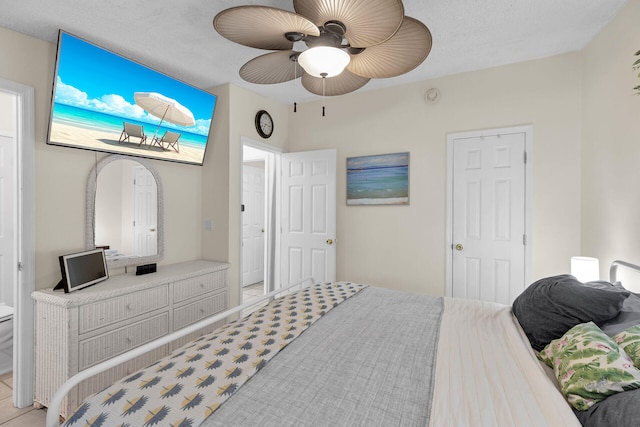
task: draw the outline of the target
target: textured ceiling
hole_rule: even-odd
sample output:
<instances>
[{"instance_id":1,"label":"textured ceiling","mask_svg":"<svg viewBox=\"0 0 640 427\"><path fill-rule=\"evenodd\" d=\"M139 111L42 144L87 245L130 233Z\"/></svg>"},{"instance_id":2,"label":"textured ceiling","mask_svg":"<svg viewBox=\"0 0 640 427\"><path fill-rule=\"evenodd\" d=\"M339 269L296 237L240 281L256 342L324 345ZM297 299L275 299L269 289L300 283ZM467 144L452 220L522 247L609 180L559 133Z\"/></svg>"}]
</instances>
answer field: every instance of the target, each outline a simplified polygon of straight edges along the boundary
<instances>
[{"instance_id":1,"label":"textured ceiling","mask_svg":"<svg viewBox=\"0 0 640 427\"><path fill-rule=\"evenodd\" d=\"M271 85L257 85L244 82L237 71L248 60L268 52L235 44L218 35L212 25L213 17L221 10L242 4L265 5L293 11L292 0L54 0L0 0L0 26L54 43L61 29L190 84L205 89L230 82L287 104L313 100L319 98L305 91L298 81ZM581 50L620 10L628 0L404 0L405 15L417 18L428 26L433 36L433 48L425 63L401 77L371 80L361 91L401 84Z\"/></svg>"}]
</instances>

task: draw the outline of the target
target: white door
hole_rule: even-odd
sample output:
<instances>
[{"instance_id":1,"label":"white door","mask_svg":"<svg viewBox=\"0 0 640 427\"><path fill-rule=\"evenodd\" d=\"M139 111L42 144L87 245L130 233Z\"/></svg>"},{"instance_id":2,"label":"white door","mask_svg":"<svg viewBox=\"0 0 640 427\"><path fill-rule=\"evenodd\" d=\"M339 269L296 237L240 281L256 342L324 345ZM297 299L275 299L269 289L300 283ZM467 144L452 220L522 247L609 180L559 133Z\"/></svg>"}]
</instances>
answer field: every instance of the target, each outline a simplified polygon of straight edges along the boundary
<instances>
[{"instance_id":1,"label":"white door","mask_svg":"<svg viewBox=\"0 0 640 427\"><path fill-rule=\"evenodd\" d=\"M451 260L452 270L451 274L452 296L510 304L525 289L526 201L526 132L511 132L462 136L452 139L453 160L452 185Z\"/></svg>"},{"instance_id":2,"label":"white door","mask_svg":"<svg viewBox=\"0 0 640 427\"><path fill-rule=\"evenodd\" d=\"M134 242L133 247L135 256L148 256L157 254L157 189L155 179L151 172L144 167L134 167Z\"/></svg>"},{"instance_id":3,"label":"white door","mask_svg":"<svg viewBox=\"0 0 640 427\"><path fill-rule=\"evenodd\" d=\"M0 302L14 307L13 290L17 282L17 223L16 213L17 209L17 196L16 192L17 186L15 142L14 138L0 134Z\"/></svg>"},{"instance_id":4,"label":"white door","mask_svg":"<svg viewBox=\"0 0 640 427\"><path fill-rule=\"evenodd\" d=\"M314 151L282 154L282 176L281 193L282 201L281 224L282 233L281 240L281 285L285 286L311 276L316 282L336 280L336 149Z\"/></svg>"},{"instance_id":5,"label":"white door","mask_svg":"<svg viewBox=\"0 0 640 427\"><path fill-rule=\"evenodd\" d=\"M243 198L242 203L244 207L242 218L242 246L243 261L242 264L242 285L245 286L260 282L264 280L265 217L265 169L253 166L243 165Z\"/></svg>"}]
</instances>

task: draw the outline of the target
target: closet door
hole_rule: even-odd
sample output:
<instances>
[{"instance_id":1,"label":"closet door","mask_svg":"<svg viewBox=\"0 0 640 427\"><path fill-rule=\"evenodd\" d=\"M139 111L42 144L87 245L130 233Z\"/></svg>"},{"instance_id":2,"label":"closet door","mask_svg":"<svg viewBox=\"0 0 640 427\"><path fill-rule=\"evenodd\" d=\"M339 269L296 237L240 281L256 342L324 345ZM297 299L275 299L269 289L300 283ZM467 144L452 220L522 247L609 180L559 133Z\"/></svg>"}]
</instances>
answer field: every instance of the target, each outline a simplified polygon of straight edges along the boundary
<instances>
[{"instance_id":1,"label":"closet door","mask_svg":"<svg viewBox=\"0 0 640 427\"><path fill-rule=\"evenodd\" d=\"M453 139L452 206L452 296L510 304L525 289L525 191L525 132L505 133L470 135Z\"/></svg>"}]
</instances>

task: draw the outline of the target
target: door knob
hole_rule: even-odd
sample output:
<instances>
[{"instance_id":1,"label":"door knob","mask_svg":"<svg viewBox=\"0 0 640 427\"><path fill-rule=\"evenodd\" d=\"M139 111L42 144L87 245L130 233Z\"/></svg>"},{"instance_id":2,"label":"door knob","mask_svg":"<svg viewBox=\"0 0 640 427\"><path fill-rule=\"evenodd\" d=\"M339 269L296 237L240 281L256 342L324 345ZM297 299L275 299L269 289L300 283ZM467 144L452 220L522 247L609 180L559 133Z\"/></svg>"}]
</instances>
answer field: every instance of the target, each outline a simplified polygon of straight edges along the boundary
<instances>
[{"instance_id":1,"label":"door knob","mask_svg":"<svg viewBox=\"0 0 640 427\"><path fill-rule=\"evenodd\" d=\"M463 249L463 245L459 243L455 245L455 249L459 251L462 251Z\"/></svg>"},{"instance_id":2,"label":"door knob","mask_svg":"<svg viewBox=\"0 0 640 427\"><path fill-rule=\"evenodd\" d=\"M150 228L149 230L150 232L154 232L157 230L154 228Z\"/></svg>"},{"instance_id":3,"label":"door knob","mask_svg":"<svg viewBox=\"0 0 640 427\"><path fill-rule=\"evenodd\" d=\"M328 245L332 245L333 243L333 239L327 239L326 242Z\"/></svg>"}]
</instances>

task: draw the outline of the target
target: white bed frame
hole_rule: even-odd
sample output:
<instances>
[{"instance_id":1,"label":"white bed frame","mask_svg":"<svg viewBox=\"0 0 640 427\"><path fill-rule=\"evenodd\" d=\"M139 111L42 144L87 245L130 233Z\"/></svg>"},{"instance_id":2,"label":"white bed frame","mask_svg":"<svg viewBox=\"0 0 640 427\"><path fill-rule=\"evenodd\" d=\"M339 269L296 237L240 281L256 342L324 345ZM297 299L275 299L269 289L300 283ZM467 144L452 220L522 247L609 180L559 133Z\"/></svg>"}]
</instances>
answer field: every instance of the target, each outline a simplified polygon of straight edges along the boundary
<instances>
[{"instance_id":1,"label":"white bed frame","mask_svg":"<svg viewBox=\"0 0 640 427\"><path fill-rule=\"evenodd\" d=\"M165 336L157 340L144 345L80 372L68 379L52 397L47 413L46 422L47 427L59 426L59 408L65 396L77 385L84 380L154 349L222 320L255 306L263 302L272 300L280 295L292 292L296 288L302 289L315 283L312 278L306 278L298 282L265 295L259 299L243 304L212 317L203 320L188 327ZM611 265L609 273L611 283L618 281L618 267L624 267L622 277L636 279L625 282L624 287L634 292L640 292L640 266L616 259Z\"/></svg>"},{"instance_id":2,"label":"white bed frame","mask_svg":"<svg viewBox=\"0 0 640 427\"><path fill-rule=\"evenodd\" d=\"M303 289L314 284L313 278L309 277L288 286L269 293L259 298L233 308L203 320L151 342L141 346L79 372L67 380L56 392L51 398L46 417L46 427L52 427L59 426L59 410L65 396L76 386L81 382L93 376L148 352L156 349L173 341L241 312L252 308L264 302L271 301L277 297L292 292L296 289Z\"/></svg>"},{"instance_id":3,"label":"white bed frame","mask_svg":"<svg viewBox=\"0 0 640 427\"><path fill-rule=\"evenodd\" d=\"M620 280L624 287L628 290L635 293L640 293L640 266L619 260L616 260L612 262L609 272L609 280L612 284ZM622 274L618 275L618 268L623 266Z\"/></svg>"}]
</instances>

